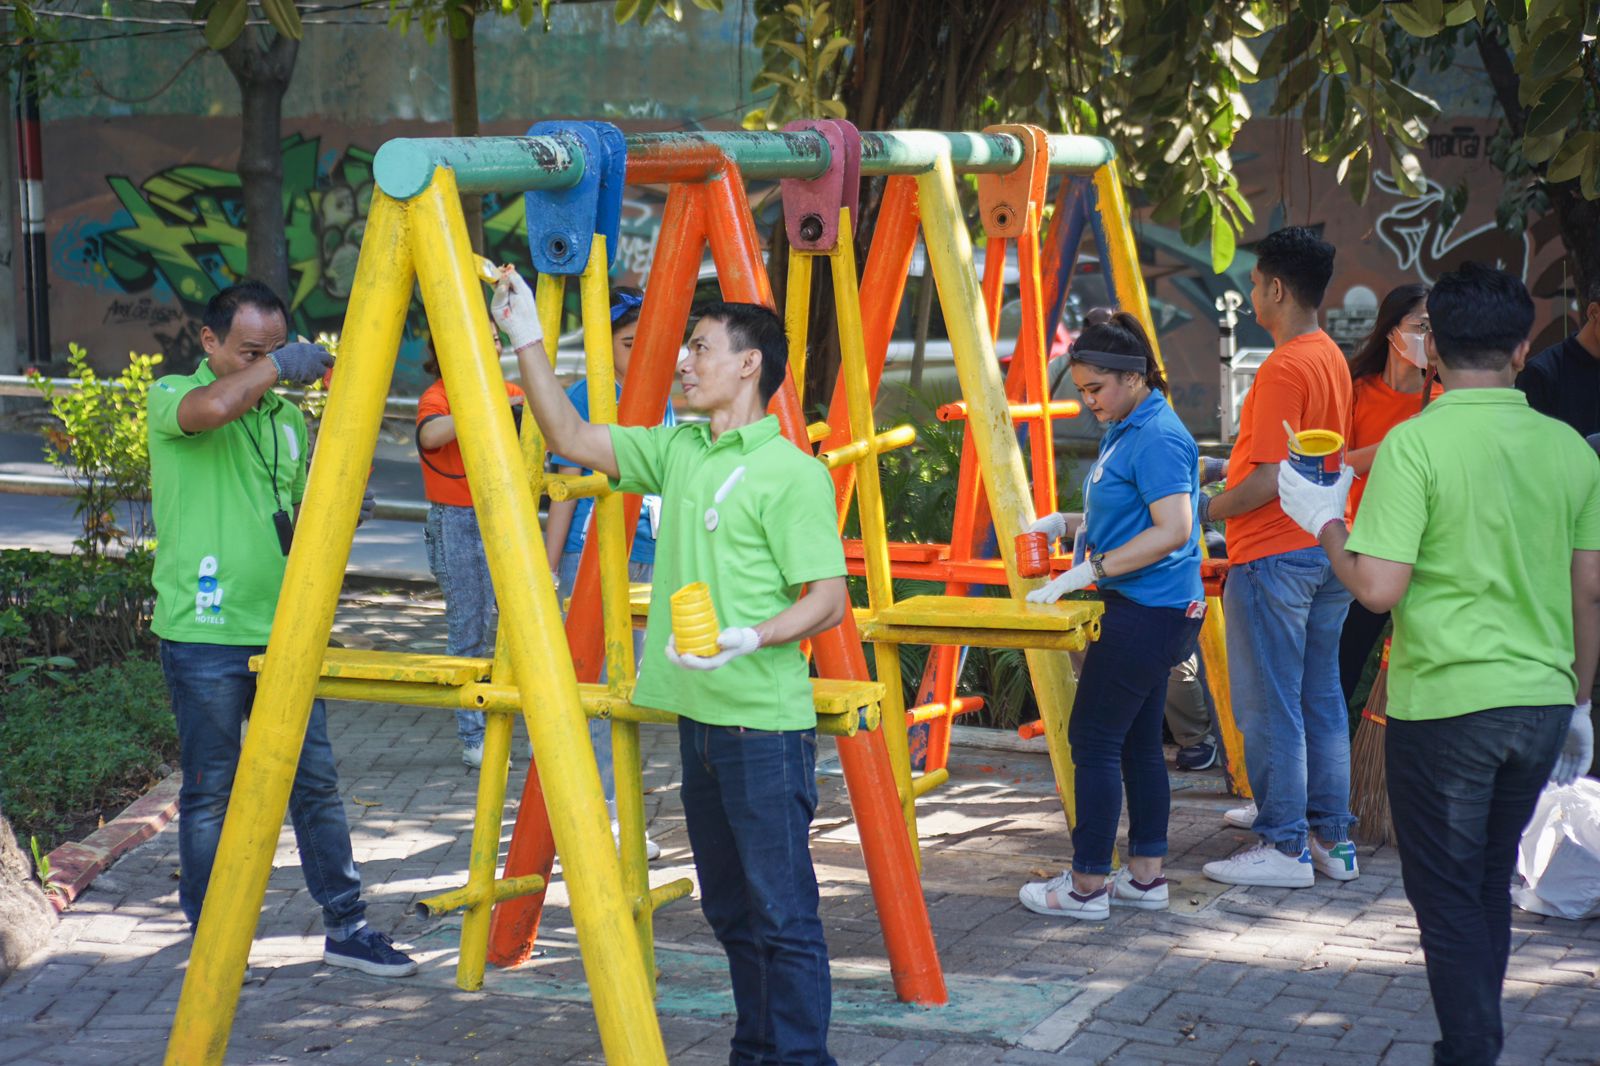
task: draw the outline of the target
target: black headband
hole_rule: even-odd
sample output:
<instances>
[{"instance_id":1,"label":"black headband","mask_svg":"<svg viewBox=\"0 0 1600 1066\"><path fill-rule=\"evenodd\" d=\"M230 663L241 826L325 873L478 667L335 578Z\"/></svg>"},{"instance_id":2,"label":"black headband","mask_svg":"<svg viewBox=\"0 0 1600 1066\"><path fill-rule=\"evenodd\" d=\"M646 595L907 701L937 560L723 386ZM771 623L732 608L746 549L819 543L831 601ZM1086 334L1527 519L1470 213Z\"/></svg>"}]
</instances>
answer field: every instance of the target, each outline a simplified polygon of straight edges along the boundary
<instances>
[{"instance_id":1,"label":"black headband","mask_svg":"<svg viewBox=\"0 0 1600 1066\"><path fill-rule=\"evenodd\" d=\"M1085 363L1105 370L1148 373L1149 361L1146 356L1122 354L1088 349L1073 349L1070 354L1070 361Z\"/></svg>"}]
</instances>

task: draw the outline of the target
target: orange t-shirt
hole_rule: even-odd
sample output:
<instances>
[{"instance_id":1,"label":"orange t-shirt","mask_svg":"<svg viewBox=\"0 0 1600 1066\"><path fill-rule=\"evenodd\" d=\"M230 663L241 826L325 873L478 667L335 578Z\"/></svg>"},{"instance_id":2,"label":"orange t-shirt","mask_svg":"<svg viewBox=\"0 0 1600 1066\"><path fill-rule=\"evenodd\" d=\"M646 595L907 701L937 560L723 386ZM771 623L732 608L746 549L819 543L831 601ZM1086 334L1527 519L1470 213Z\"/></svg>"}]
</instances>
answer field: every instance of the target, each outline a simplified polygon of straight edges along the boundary
<instances>
[{"instance_id":1,"label":"orange t-shirt","mask_svg":"<svg viewBox=\"0 0 1600 1066\"><path fill-rule=\"evenodd\" d=\"M1227 479L1230 486L1240 484L1258 464L1278 463L1288 455L1285 421L1297 432L1306 429L1330 429L1349 439L1353 386L1344 353L1322 329L1293 339L1273 351L1259 369L1242 405L1239 435L1229 461ZM1239 563L1316 545L1316 540L1288 518L1275 498L1260 508L1225 521L1229 561Z\"/></svg>"},{"instance_id":2,"label":"orange t-shirt","mask_svg":"<svg viewBox=\"0 0 1600 1066\"><path fill-rule=\"evenodd\" d=\"M1417 414L1421 409L1421 393L1398 392L1385 382L1382 373L1363 376L1354 383L1352 429L1347 442L1347 450L1355 450L1379 444L1393 427ZM1366 475L1359 475L1352 484L1347 505L1347 517L1353 520L1366 485ZM1436 398L1443 393L1442 385L1434 383L1431 395Z\"/></svg>"},{"instance_id":3,"label":"orange t-shirt","mask_svg":"<svg viewBox=\"0 0 1600 1066\"><path fill-rule=\"evenodd\" d=\"M454 439L438 449L424 451L419 447L425 497L431 502L455 506L471 507L473 503L458 442ZM442 379L429 386L419 399L417 418L418 430L428 419L452 413ZM523 390L513 383L505 382L509 398L520 398L524 396Z\"/></svg>"}]
</instances>

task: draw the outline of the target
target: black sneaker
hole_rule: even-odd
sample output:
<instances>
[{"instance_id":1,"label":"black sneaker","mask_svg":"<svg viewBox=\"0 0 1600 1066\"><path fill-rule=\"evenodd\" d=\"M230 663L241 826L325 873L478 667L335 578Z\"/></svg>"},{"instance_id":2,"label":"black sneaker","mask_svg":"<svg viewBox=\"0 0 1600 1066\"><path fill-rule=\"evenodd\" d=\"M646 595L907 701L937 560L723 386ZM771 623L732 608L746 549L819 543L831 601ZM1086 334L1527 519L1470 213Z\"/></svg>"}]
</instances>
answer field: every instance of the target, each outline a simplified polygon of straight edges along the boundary
<instances>
[{"instance_id":1,"label":"black sneaker","mask_svg":"<svg viewBox=\"0 0 1600 1066\"><path fill-rule=\"evenodd\" d=\"M403 977L415 974L418 968L417 963L407 955L393 948L391 939L369 926L364 926L341 942L329 938L325 940L324 961L330 965L351 968L378 977Z\"/></svg>"},{"instance_id":2,"label":"black sneaker","mask_svg":"<svg viewBox=\"0 0 1600 1066\"><path fill-rule=\"evenodd\" d=\"M1178 770L1191 771L1203 771L1216 765L1218 757L1217 746L1214 741L1206 740L1193 745L1182 748L1176 754L1175 763Z\"/></svg>"}]
</instances>

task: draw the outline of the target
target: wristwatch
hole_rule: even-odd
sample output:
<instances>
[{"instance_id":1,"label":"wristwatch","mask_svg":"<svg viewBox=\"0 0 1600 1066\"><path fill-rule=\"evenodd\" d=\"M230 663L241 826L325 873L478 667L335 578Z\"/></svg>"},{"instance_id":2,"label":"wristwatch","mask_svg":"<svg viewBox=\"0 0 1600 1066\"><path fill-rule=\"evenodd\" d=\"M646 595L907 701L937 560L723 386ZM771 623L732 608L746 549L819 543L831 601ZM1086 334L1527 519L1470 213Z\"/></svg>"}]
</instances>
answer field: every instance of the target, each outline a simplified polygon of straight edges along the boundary
<instances>
[{"instance_id":1,"label":"wristwatch","mask_svg":"<svg viewBox=\"0 0 1600 1066\"><path fill-rule=\"evenodd\" d=\"M1089 561L1093 572L1097 580L1104 580L1107 576L1104 566L1105 552L1102 551L1091 554Z\"/></svg>"}]
</instances>

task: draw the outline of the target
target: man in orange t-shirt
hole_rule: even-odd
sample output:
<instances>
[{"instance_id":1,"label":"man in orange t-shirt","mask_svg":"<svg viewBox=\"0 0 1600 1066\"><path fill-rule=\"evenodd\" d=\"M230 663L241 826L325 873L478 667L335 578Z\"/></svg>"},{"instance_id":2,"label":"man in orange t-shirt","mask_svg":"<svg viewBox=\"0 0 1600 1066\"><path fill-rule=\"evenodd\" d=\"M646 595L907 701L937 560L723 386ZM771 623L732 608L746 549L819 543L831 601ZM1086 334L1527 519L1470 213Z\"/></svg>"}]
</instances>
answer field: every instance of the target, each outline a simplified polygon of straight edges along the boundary
<instances>
[{"instance_id":1,"label":"man in orange t-shirt","mask_svg":"<svg viewBox=\"0 0 1600 1066\"><path fill-rule=\"evenodd\" d=\"M1277 500L1277 464L1289 454L1285 422L1294 431L1328 428L1348 438L1352 412L1352 382L1344 354L1318 324L1317 312L1332 273L1335 249L1306 227L1291 227L1271 233L1257 245L1251 297L1257 320L1273 336L1275 348L1258 372L1243 404L1239 435L1229 462L1226 491L1202 502L1202 521L1225 519L1230 565L1224 601L1232 702L1244 736L1247 772L1256 805L1228 812L1229 823L1254 828L1260 843L1232 857L1205 865L1206 876L1226 883L1298 888L1312 886L1315 870L1340 881L1357 877L1356 854L1349 838L1349 730L1337 663L1340 634L1351 599L1314 540L1284 513Z\"/></svg>"}]
</instances>

